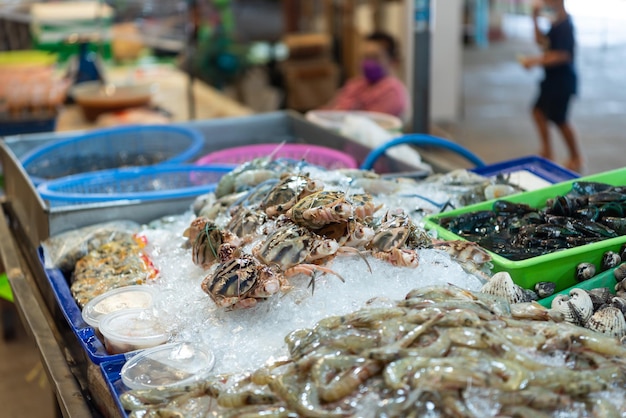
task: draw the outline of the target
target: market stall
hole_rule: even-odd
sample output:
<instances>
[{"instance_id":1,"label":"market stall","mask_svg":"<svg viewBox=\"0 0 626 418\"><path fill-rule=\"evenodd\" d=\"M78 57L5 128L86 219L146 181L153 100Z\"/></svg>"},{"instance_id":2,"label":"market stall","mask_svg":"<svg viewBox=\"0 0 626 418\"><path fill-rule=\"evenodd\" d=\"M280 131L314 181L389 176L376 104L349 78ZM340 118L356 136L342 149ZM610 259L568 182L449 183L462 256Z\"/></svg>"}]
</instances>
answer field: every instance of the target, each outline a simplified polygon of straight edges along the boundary
<instances>
[{"instance_id":1,"label":"market stall","mask_svg":"<svg viewBox=\"0 0 626 418\"><path fill-rule=\"evenodd\" d=\"M252 149L272 142L276 148L261 155L280 153L281 142L308 147L311 162L317 145L342 153L317 163L338 163L345 154L359 165L380 154L378 161L368 161L387 177L357 172L348 157L344 162L349 178L332 168L316 169L297 159L284 180L271 177L285 169L274 167L266 180L251 188L264 202L264 217L274 218L263 241L239 258L229 259L230 250L238 251L238 240L230 235L236 226L221 227L230 216L212 200L195 201L195 213L188 212L195 195L135 199L132 191L117 191L124 200L59 204L49 192L56 180L39 183L32 162L33 148L54 143L61 147L80 140L82 151L99 137L78 134L34 135L6 138L0 149L7 180L3 213L7 221L0 231L6 238L0 248L21 316L34 335L63 416L125 416L130 410L179 408L176 389L152 394L161 397L157 407L131 390L150 386L149 374L163 366L161 357L132 356L134 349L148 346L119 341L105 334L105 315L98 326L84 323L88 300L77 294L78 269L71 280L42 251L41 244L68 233L90 241L90 226L124 220L125 237L139 224L143 243L127 242L148 254L161 279L141 286L170 295L158 322L176 328L176 332L153 344L191 352L203 371L180 369L174 375L189 381L194 406L213 410L217 413L276 411L287 413L350 416L372 408L391 415L404 415L407 407L474 408L491 395L493 411L509 412L523 408L576 412L606 408L619 412L625 405L600 401L608 387L617 392L623 383L615 357L624 351L616 339L625 332L610 328L608 336L563 321L567 311L558 311L560 304L571 307L582 294L554 296L555 302L540 301L552 310L529 301L563 291L580 280L611 286L622 274L617 262L602 261L608 253L619 254L624 236L601 236L591 243L556 254L530 253L530 267L499 259L494 246L491 254L470 243L463 221L489 228L489 221L529 213L528 219L561 216L577 198L567 195L572 188L603 184L605 192L621 183L620 173L601 174L578 181L574 174L536 158L477 169L478 173L446 173L423 179L395 179L414 168L310 123L294 113L275 114L178 124L201 132L202 145L198 155L213 156L243 146L250 162ZM331 244L333 264L316 263L313 249L293 265L271 247L293 243L279 234L291 234L294 228L302 234L337 237L342 247ZM233 262L239 266L236 272L260 271L266 287L239 288L235 294L218 284ZM310 182L314 198L302 194L288 208L274 204L273 189L281 181ZM463 395L444 402L437 396L452 396L438 385L419 388L412 399L400 395L405 386L444 378ZM505 199L513 206L499 204L497 213L484 217L494 202L480 202L520 191L519 186L502 180L524 173L520 178L537 189ZM213 378L249 370L261 373L269 358L276 362L265 379L257 373L253 382L239 384ZM349 205L352 215L320 208L321 219L310 206L330 198ZM563 356L579 355L577 362L561 364L565 371L537 371L555 361L553 350L564 350ZM289 363L303 364L325 351L326 371L317 366L294 375ZM195 249L204 230L219 243L220 254ZM306 393L314 384L322 404L297 401L292 392ZM420 219L450 241L432 241L416 221ZM402 328L380 341L378 321ZM420 373L430 379L404 376L415 359L421 359ZM470 360L458 354L468 349L485 350L485 358ZM476 332L487 332L490 342L460 343ZM226 197L234 192L233 184L219 181L216 194ZM352 225L370 238L343 235L342 228ZM538 329L547 336L565 335L562 340L532 339ZM331 375L343 376L349 370L362 370L352 382L349 373L335 383ZM603 323L587 309L584 324ZM512 335L495 331L502 322L510 324ZM469 315L462 330L453 315ZM172 362L157 377L170 380ZM479 291L506 298L502 301L487 299ZM388 232L402 240L386 245ZM264 270L276 262L287 263L278 270ZM327 351L341 351L341 358L331 360ZM569 386L567 382L589 380L589 385ZM538 212L530 211L522 202L534 202ZM548 388L543 401L529 401ZM253 196L246 192L244 201L252 207ZM407 315L414 319L404 324L396 319ZM326 383L319 383L319 372L327 373ZM540 278L530 273L545 265ZM149 363L129 366L131 358ZM603 273L597 276L588 272L592 266ZM106 139L114 150L116 136ZM135 368L137 381L126 370ZM580 316L573 315L569 322L582 321ZM188 180L201 174L197 167ZM240 277L242 284L256 276ZM379 392L383 380L390 387ZM588 264L577 277L577 267ZM549 201L559 194L566 200ZM384 206L387 215L375 215ZM469 365L460 371L459 360ZM490 279L491 269L501 272ZM459 259L465 248L472 251ZM407 333L408 323L417 328Z\"/></svg>"}]
</instances>

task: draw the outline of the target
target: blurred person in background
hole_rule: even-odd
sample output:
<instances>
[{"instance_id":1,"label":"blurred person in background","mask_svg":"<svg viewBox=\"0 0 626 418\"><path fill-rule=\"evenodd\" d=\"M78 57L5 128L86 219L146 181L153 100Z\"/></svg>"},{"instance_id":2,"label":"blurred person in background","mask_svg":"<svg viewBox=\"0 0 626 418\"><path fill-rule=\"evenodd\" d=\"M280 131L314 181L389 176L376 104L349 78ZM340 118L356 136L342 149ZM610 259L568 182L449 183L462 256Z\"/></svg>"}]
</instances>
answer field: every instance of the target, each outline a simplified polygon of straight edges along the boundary
<instances>
[{"instance_id":1,"label":"blurred person in background","mask_svg":"<svg viewBox=\"0 0 626 418\"><path fill-rule=\"evenodd\" d=\"M409 104L409 97L406 87L393 73L393 68L398 62L398 48L395 39L387 33L375 32L364 38L361 47L361 74L347 81L334 97L323 109L328 110L342 110L347 111L351 110L380 112L398 117L404 120L408 114Z\"/></svg>"},{"instance_id":2,"label":"blurred person in background","mask_svg":"<svg viewBox=\"0 0 626 418\"><path fill-rule=\"evenodd\" d=\"M527 69L537 66L543 66L545 75L539 86L539 94L532 111L533 118L538 130L541 142L539 155L550 160L555 159L549 133L549 122L555 123L565 142L569 155L563 166L569 169L578 172L582 171L583 161L579 145L572 127L568 120L568 113L571 100L577 93L577 75L574 63L575 41L573 23L564 6L564 0L545 0L534 2L532 15L536 42L543 50L542 55L519 58L521 63ZM547 33L542 32L539 26L539 14L543 14L551 20L551 26Z\"/></svg>"}]
</instances>

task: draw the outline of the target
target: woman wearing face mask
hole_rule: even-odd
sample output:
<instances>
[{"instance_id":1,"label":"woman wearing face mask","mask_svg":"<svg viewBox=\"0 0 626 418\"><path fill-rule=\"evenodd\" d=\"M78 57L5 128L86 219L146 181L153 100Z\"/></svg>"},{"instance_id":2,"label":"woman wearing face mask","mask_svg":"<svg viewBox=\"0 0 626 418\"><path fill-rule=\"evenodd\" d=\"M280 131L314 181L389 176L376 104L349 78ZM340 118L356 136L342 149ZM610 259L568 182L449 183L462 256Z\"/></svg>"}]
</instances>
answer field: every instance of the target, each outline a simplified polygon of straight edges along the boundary
<instances>
[{"instance_id":1,"label":"woman wearing face mask","mask_svg":"<svg viewBox=\"0 0 626 418\"><path fill-rule=\"evenodd\" d=\"M409 97L406 88L400 80L393 75L392 68L397 61L397 46L395 40L387 33L375 32L366 37L362 43L361 54L361 75L347 81L345 85L324 109L331 110L354 110L380 112L402 118L406 115L409 104Z\"/></svg>"},{"instance_id":2,"label":"woman wearing face mask","mask_svg":"<svg viewBox=\"0 0 626 418\"><path fill-rule=\"evenodd\" d=\"M538 130L541 142L541 148L539 154L543 157L550 159L554 158L550 137L548 122L554 123L557 127L564 140L569 153L569 159L563 164L569 169L580 172L582 168L583 160L574 132L568 120L568 110L571 99L577 92L577 76L574 64L574 56L575 44L573 23L564 6L564 0L545 0L543 5L537 1L533 7L533 19L536 42L543 48L544 52L540 56L522 58L521 63L527 69L536 66L544 66L545 78L541 81L539 95L533 107L533 118ZM539 27L538 20L539 14L543 14L551 20L551 26L548 32L544 34Z\"/></svg>"}]
</instances>

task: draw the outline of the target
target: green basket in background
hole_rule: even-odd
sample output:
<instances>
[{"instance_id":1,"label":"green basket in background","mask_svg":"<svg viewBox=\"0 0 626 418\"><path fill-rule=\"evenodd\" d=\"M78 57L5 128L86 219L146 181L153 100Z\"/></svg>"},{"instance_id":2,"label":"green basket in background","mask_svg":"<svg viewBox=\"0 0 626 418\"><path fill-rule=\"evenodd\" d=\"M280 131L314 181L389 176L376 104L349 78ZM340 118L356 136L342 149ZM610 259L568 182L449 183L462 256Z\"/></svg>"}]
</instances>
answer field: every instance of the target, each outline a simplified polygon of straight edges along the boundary
<instances>
[{"instance_id":1,"label":"green basket in background","mask_svg":"<svg viewBox=\"0 0 626 418\"><path fill-rule=\"evenodd\" d=\"M6 273L2 273L1 275L0 273L0 298L4 299L10 302L14 302L12 290L9 283Z\"/></svg>"}]
</instances>

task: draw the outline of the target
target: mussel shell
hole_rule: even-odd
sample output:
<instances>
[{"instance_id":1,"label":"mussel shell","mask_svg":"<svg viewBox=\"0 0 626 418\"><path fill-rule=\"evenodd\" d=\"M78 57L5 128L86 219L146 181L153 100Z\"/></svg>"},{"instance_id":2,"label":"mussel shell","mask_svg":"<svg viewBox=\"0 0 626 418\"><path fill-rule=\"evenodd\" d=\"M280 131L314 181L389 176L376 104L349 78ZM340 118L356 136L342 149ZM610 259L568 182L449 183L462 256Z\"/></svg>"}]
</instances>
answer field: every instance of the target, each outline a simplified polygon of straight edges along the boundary
<instances>
[{"instance_id":1,"label":"mussel shell","mask_svg":"<svg viewBox=\"0 0 626 418\"><path fill-rule=\"evenodd\" d=\"M488 282L484 284L480 291L487 294L500 297L511 303L515 303L528 302L532 301L529 294L520 286L514 283L509 273L507 272L498 272L492 276L492 277Z\"/></svg>"},{"instance_id":2,"label":"mussel shell","mask_svg":"<svg viewBox=\"0 0 626 418\"><path fill-rule=\"evenodd\" d=\"M606 251L603 255L602 257L601 266L602 271L604 271L612 268L618 266L621 262L621 258L619 254L615 252L611 251Z\"/></svg>"},{"instance_id":3,"label":"mussel shell","mask_svg":"<svg viewBox=\"0 0 626 418\"><path fill-rule=\"evenodd\" d=\"M594 264L587 262L583 262L577 265L576 270L575 277L578 282L581 282L589 279L593 277L596 272L596 268Z\"/></svg>"},{"instance_id":4,"label":"mussel shell","mask_svg":"<svg viewBox=\"0 0 626 418\"><path fill-rule=\"evenodd\" d=\"M566 322L569 322L577 325L584 326L592 315L593 313L593 303L590 297L586 291L582 289L575 288L570 291L568 295L558 295L552 300L551 309L562 313Z\"/></svg>"},{"instance_id":5,"label":"mussel shell","mask_svg":"<svg viewBox=\"0 0 626 418\"><path fill-rule=\"evenodd\" d=\"M621 282L622 280L626 278L626 263L621 263L613 272L613 274L617 282Z\"/></svg>"},{"instance_id":6,"label":"mussel shell","mask_svg":"<svg viewBox=\"0 0 626 418\"><path fill-rule=\"evenodd\" d=\"M617 308L610 306L606 306L593 314L586 323L586 327L595 331L615 337L620 338L626 335L626 321L622 312Z\"/></svg>"},{"instance_id":7,"label":"mussel shell","mask_svg":"<svg viewBox=\"0 0 626 418\"><path fill-rule=\"evenodd\" d=\"M535 284L535 291L537 294L539 298L545 298L550 296L555 292L556 284L553 282L549 282L545 281L547 282L539 282Z\"/></svg>"}]
</instances>

